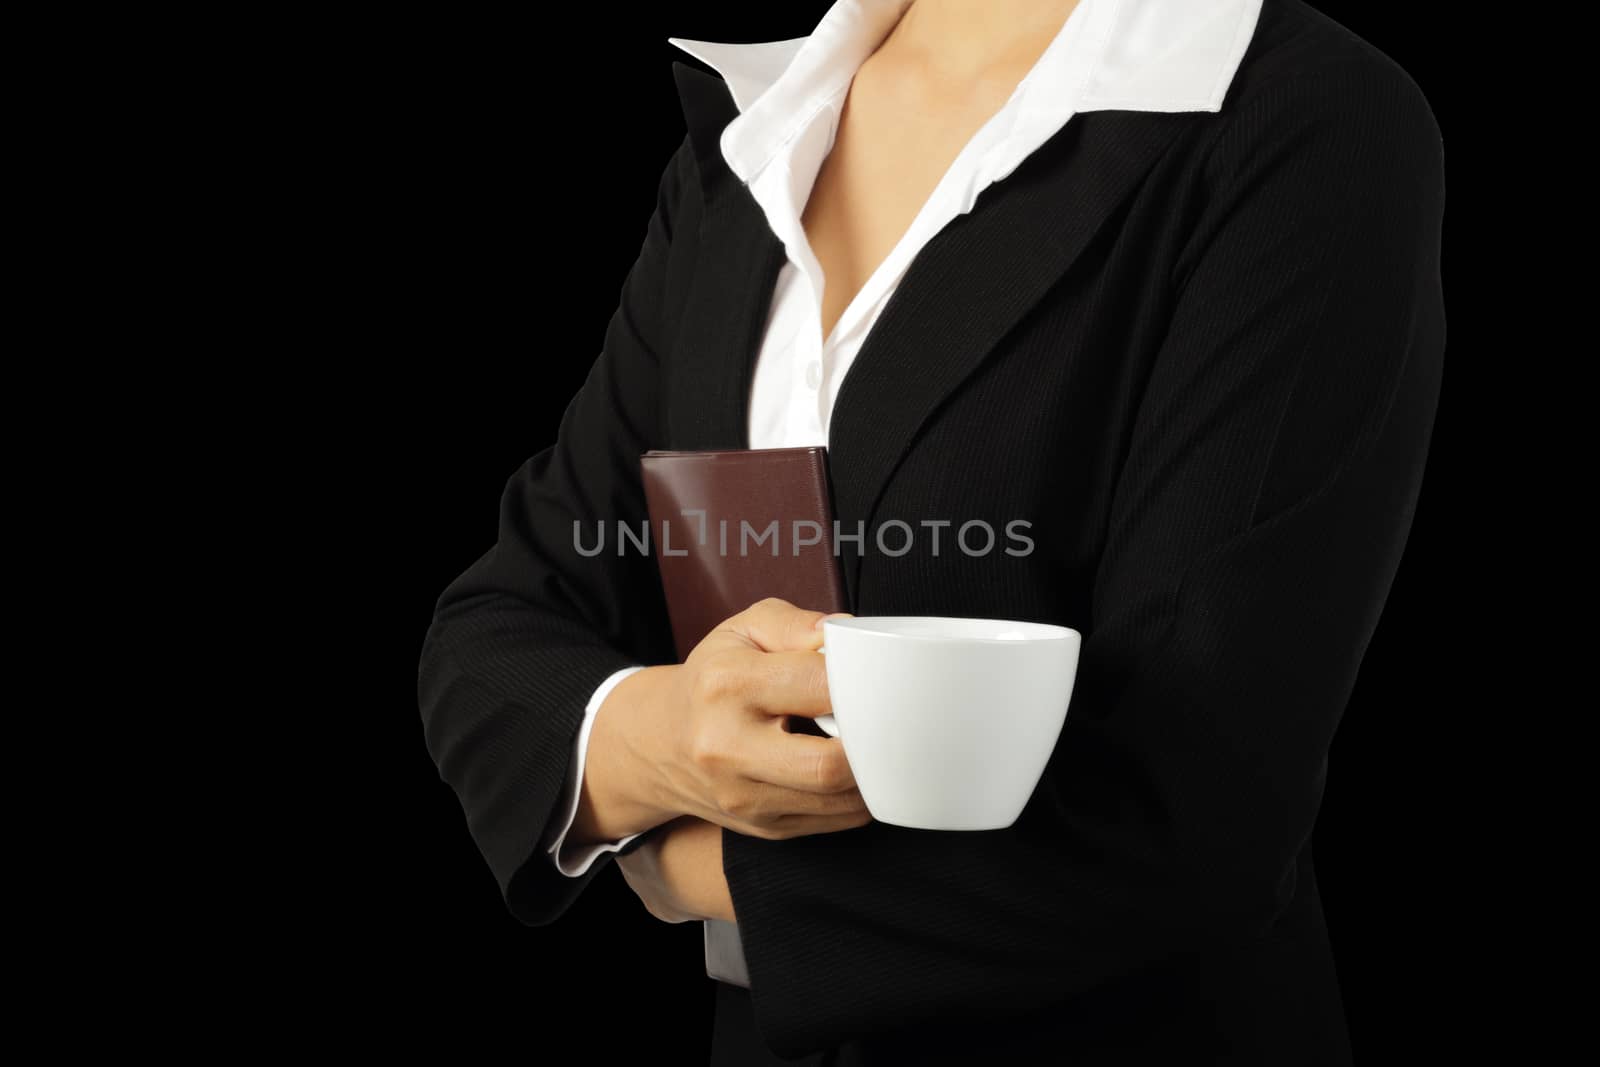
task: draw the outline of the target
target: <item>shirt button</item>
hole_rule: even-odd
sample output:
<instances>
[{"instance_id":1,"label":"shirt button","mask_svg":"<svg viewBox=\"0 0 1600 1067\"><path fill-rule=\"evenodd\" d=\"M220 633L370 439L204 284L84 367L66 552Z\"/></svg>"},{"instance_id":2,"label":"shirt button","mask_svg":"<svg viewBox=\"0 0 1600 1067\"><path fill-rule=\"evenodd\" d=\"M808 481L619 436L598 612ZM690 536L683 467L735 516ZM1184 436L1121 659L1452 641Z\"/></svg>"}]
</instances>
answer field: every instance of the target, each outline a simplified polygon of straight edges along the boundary
<instances>
[{"instance_id":1,"label":"shirt button","mask_svg":"<svg viewBox=\"0 0 1600 1067\"><path fill-rule=\"evenodd\" d=\"M822 377L822 372L820 363L815 360L807 364L805 372L805 381L807 386L814 390L819 388Z\"/></svg>"}]
</instances>

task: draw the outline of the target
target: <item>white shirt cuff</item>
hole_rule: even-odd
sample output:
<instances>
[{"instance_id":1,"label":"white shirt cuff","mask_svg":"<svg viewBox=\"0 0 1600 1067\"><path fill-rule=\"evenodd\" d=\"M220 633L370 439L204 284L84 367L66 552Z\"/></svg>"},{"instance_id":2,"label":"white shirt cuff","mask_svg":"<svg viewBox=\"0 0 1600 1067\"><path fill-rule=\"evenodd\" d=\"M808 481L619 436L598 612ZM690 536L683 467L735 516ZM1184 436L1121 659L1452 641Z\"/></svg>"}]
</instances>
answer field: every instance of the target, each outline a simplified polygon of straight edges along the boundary
<instances>
[{"instance_id":1,"label":"white shirt cuff","mask_svg":"<svg viewBox=\"0 0 1600 1067\"><path fill-rule=\"evenodd\" d=\"M584 719L577 736L562 796L557 805L558 819L554 825L559 828L545 846L557 869L567 877L582 876L602 854L619 850L640 834L631 834L617 841L563 848L564 842L574 820L580 801L582 775L585 768L588 742L597 711L615 686L628 676L645 668L638 666L619 670L608 677L597 687L586 706Z\"/></svg>"}]
</instances>

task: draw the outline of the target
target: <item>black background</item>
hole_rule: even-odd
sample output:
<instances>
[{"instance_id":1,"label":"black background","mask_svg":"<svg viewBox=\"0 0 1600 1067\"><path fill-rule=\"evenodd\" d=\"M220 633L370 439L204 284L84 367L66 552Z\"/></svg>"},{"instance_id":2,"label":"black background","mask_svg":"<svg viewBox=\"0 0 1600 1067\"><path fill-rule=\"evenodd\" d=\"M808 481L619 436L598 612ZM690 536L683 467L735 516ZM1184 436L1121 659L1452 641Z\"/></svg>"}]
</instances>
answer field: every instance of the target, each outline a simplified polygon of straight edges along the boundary
<instances>
[{"instance_id":1,"label":"black background","mask_svg":"<svg viewBox=\"0 0 1600 1067\"><path fill-rule=\"evenodd\" d=\"M318 250L304 258L292 284L299 302L329 311L321 340L359 356L358 376L307 374L298 409L341 429L320 458L314 509L289 536L316 548L318 570L363 591L359 611L339 614L344 650L309 669L336 671L338 699L314 710L355 743L306 765L322 796L294 866L274 873L306 987L346 994L374 1035L408 1040L469 1032L484 1042L510 1041L531 1062L557 1061L563 1034L621 1057L678 1049L693 1063L706 1042L710 1003L697 925L666 926L649 918L611 869L553 926L529 929L511 919L424 747L415 699L416 655L437 593L492 542L502 483L527 456L551 443L563 408L586 374L644 231L660 172L682 135L668 36L743 42L805 35L827 5L811 2L721 10L709 4L568 7L547 27L518 16L400 15L318 38L319 82L293 160L276 162L276 184L296 198L262 204L265 215L310 202L320 221ZM1479 388L1461 301L1452 301L1446 375L1429 467L1407 553L1334 748L1316 844L1325 904L1359 1062L1436 1062L1446 1040L1471 1039L1455 995L1482 931L1459 873L1477 830L1453 676L1460 665L1448 644L1468 627L1455 548L1472 477L1463 414ZM1472 198L1437 31L1383 7L1328 2L1318 6L1399 61L1426 92L1444 133L1447 159L1446 293L1452 295L1455 235ZM317 612L340 591L322 580Z\"/></svg>"}]
</instances>

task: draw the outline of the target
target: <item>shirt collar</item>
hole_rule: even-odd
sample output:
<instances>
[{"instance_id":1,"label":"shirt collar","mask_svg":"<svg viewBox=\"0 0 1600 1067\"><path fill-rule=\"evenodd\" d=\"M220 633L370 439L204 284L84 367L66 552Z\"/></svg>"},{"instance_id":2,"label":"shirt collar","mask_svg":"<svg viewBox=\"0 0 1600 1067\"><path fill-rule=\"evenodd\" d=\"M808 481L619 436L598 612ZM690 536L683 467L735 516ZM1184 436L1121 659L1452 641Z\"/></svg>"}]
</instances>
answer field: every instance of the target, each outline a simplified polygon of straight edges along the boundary
<instances>
[{"instance_id":1,"label":"shirt collar","mask_svg":"<svg viewBox=\"0 0 1600 1067\"><path fill-rule=\"evenodd\" d=\"M1021 100L1014 134L1057 127L1074 112L1121 110L1167 112L1218 111L1254 31L1263 0L1082 0L1017 90ZM721 145L732 170L747 182L817 110L838 93L893 27L912 0L835 0L809 37L739 45L669 37L669 42L715 69L725 81L740 113L723 131Z\"/></svg>"}]
</instances>

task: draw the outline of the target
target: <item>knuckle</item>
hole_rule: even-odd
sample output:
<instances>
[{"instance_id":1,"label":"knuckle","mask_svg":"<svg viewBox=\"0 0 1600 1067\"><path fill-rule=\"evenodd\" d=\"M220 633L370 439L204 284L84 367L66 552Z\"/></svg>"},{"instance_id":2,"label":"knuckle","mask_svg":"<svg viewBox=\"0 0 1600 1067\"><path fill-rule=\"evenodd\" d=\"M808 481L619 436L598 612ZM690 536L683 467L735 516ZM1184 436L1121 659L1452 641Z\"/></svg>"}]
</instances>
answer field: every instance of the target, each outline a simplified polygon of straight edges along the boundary
<instances>
[{"instance_id":1,"label":"knuckle","mask_svg":"<svg viewBox=\"0 0 1600 1067\"><path fill-rule=\"evenodd\" d=\"M853 808L836 816L838 829L850 829L865 825L871 821L871 816L864 808L858 809Z\"/></svg>"},{"instance_id":2,"label":"knuckle","mask_svg":"<svg viewBox=\"0 0 1600 1067\"><path fill-rule=\"evenodd\" d=\"M831 709L831 697L825 665L819 655L811 665L807 673L807 682L810 688L808 694L823 707Z\"/></svg>"},{"instance_id":3,"label":"knuckle","mask_svg":"<svg viewBox=\"0 0 1600 1067\"><path fill-rule=\"evenodd\" d=\"M724 761L723 748L717 735L713 733L702 732L696 735L690 746L690 759L693 765L703 771L711 771L720 767Z\"/></svg>"},{"instance_id":4,"label":"knuckle","mask_svg":"<svg viewBox=\"0 0 1600 1067\"><path fill-rule=\"evenodd\" d=\"M744 788L724 786L715 791L714 799L720 809L728 815L739 820L753 823L759 821L756 802L750 791Z\"/></svg>"},{"instance_id":5,"label":"knuckle","mask_svg":"<svg viewBox=\"0 0 1600 1067\"><path fill-rule=\"evenodd\" d=\"M720 688L724 681L720 671L717 667L707 664L695 673L692 683L692 699L697 704L713 702L720 697Z\"/></svg>"},{"instance_id":6,"label":"knuckle","mask_svg":"<svg viewBox=\"0 0 1600 1067\"><path fill-rule=\"evenodd\" d=\"M815 770L816 780L819 785L826 788L841 788L851 781L851 774L847 759L841 747L832 745L820 752L817 758Z\"/></svg>"},{"instance_id":7,"label":"knuckle","mask_svg":"<svg viewBox=\"0 0 1600 1067\"><path fill-rule=\"evenodd\" d=\"M694 681L694 696L697 702L704 704L721 702L737 694L740 684L740 674L725 658L715 658L704 664L696 674Z\"/></svg>"}]
</instances>

